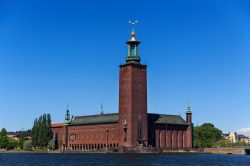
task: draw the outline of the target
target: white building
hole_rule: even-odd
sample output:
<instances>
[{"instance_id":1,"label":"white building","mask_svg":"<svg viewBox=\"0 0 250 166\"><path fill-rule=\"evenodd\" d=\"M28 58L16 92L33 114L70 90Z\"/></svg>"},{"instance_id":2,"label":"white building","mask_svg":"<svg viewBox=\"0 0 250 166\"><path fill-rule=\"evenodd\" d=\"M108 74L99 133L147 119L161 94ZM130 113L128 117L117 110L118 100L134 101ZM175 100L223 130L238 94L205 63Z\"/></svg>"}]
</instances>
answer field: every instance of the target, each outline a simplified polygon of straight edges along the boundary
<instances>
[{"instance_id":1,"label":"white building","mask_svg":"<svg viewBox=\"0 0 250 166\"><path fill-rule=\"evenodd\" d=\"M235 143L239 141L239 138L237 133L235 132L229 132L229 134L226 134L224 135L225 139L229 140L233 143Z\"/></svg>"},{"instance_id":2,"label":"white building","mask_svg":"<svg viewBox=\"0 0 250 166\"><path fill-rule=\"evenodd\" d=\"M241 142L250 143L250 137L248 136L243 135L239 135L235 132L229 132L228 134L224 134L224 138L231 141L232 143Z\"/></svg>"}]
</instances>

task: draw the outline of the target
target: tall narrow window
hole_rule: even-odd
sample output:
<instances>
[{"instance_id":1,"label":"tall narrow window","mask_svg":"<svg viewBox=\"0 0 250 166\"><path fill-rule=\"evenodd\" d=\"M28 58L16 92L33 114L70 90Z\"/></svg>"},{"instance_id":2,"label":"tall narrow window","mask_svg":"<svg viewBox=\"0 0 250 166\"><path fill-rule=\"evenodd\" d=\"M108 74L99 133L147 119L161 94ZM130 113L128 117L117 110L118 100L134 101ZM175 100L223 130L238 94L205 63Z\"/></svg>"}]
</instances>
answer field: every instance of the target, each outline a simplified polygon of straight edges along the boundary
<instances>
[{"instance_id":1,"label":"tall narrow window","mask_svg":"<svg viewBox=\"0 0 250 166\"><path fill-rule=\"evenodd\" d=\"M178 143L179 139L178 140L179 135L178 130L176 132L176 148L178 148L178 145L179 141Z\"/></svg>"},{"instance_id":2,"label":"tall narrow window","mask_svg":"<svg viewBox=\"0 0 250 166\"><path fill-rule=\"evenodd\" d=\"M173 148L173 131L172 130L170 131L171 135L170 139L171 149Z\"/></svg>"}]
</instances>

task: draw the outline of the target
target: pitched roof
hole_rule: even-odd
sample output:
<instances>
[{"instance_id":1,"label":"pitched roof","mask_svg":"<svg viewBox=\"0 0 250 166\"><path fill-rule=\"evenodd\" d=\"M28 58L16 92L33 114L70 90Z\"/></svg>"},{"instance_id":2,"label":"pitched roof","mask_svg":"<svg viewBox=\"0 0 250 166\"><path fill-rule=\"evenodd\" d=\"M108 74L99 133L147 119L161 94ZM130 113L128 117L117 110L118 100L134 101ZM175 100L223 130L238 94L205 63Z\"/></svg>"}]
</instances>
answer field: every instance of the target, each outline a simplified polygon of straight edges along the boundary
<instances>
[{"instance_id":1,"label":"pitched roof","mask_svg":"<svg viewBox=\"0 0 250 166\"><path fill-rule=\"evenodd\" d=\"M63 123L54 123L56 124L51 124L51 127L62 127L63 125Z\"/></svg>"},{"instance_id":2,"label":"pitched roof","mask_svg":"<svg viewBox=\"0 0 250 166\"><path fill-rule=\"evenodd\" d=\"M116 113L112 113L114 114L103 114L97 115L81 116L75 116L71 122L70 125L74 125L87 124L95 124L112 123L117 123L118 121L118 114Z\"/></svg>"},{"instance_id":3,"label":"pitched roof","mask_svg":"<svg viewBox=\"0 0 250 166\"><path fill-rule=\"evenodd\" d=\"M187 123L181 116L177 115L172 115L160 114L148 113L148 119L149 123L166 124L172 124L187 125Z\"/></svg>"},{"instance_id":4,"label":"pitched roof","mask_svg":"<svg viewBox=\"0 0 250 166\"><path fill-rule=\"evenodd\" d=\"M111 114L103 114L97 115L79 116L75 116L72 120L69 125L76 125L93 124L97 124L114 123L118 123L118 113L113 113ZM172 124L187 125L187 123L182 117L178 115L174 115L158 114L148 113L148 119L149 123L164 124ZM60 127L64 124L61 123L57 123L59 124L52 124L51 127Z\"/></svg>"}]
</instances>

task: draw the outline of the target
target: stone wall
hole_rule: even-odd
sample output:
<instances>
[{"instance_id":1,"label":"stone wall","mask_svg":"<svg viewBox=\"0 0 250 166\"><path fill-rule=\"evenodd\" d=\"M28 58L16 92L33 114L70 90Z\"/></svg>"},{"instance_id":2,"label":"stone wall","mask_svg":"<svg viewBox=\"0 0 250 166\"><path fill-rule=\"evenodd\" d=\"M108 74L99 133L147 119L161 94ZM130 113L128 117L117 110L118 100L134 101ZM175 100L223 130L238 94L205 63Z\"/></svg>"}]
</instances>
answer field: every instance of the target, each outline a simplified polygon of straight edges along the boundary
<instances>
[{"instance_id":1,"label":"stone wall","mask_svg":"<svg viewBox=\"0 0 250 166\"><path fill-rule=\"evenodd\" d=\"M245 149L243 148L206 148L205 147L204 152L208 153L217 154L246 154Z\"/></svg>"}]
</instances>

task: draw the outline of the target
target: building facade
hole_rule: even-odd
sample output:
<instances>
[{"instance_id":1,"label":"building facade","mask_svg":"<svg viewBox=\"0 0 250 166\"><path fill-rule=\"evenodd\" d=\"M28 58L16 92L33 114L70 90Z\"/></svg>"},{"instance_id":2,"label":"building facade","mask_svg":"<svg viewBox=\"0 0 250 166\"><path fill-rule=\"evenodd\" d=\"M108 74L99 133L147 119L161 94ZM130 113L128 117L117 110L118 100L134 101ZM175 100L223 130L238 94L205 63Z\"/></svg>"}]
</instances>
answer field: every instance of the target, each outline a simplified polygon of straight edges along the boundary
<instances>
[{"instance_id":1,"label":"building facade","mask_svg":"<svg viewBox=\"0 0 250 166\"><path fill-rule=\"evenodd\" d=\"M241 134L237 135L239 134L236 132L229 132L228 134L224 134L224 139L228 140L232 143L238 143L240 142L248 144L250 143L250 137L248 136L246 136Z\"/></svg>"},{"instance_id":2,"label":"building facade","mask_svg":"<svg viewBox=\"0 0 250 166\"><path fill-rule=\"evenodd\" d=\"M131 149L142 147L153 147L167 149L183 149L192 148L193 138L192 112L189 106L186 113L186 121L181 116L177 115L156 114L148 113L147 108L147 67L145 64L141 64L138 48L140 42L135 39L134 29L131 34L131 39L126 42L128 46L128 52L126 58L126 62L120 66L119 91L119 109L118 113L93 115L87 116L74 116L70 117L69 110L67 109L64 123L52 124L51 126L56 147L61 150L85 150L83 151L122 149L126 148Z\"/></svg>"}]
</instances>

